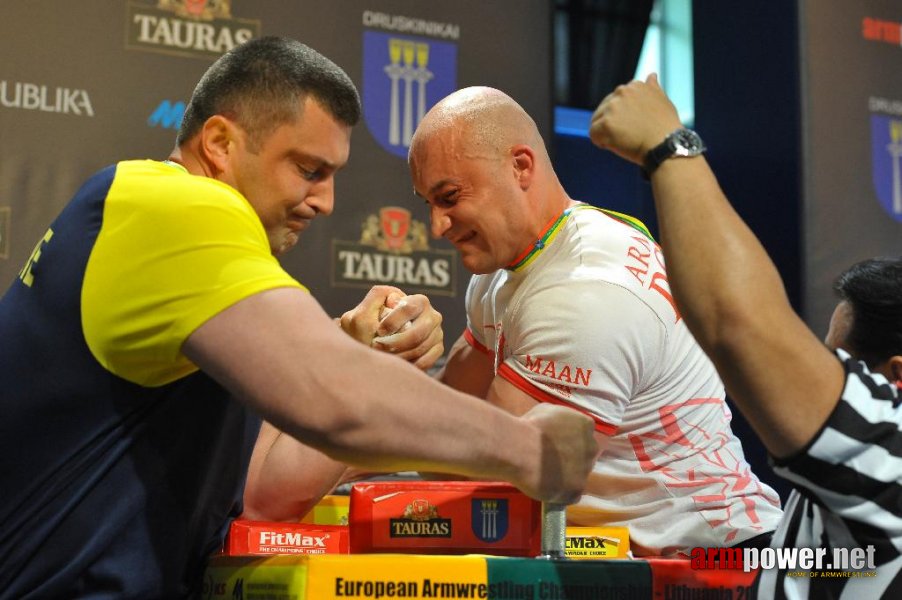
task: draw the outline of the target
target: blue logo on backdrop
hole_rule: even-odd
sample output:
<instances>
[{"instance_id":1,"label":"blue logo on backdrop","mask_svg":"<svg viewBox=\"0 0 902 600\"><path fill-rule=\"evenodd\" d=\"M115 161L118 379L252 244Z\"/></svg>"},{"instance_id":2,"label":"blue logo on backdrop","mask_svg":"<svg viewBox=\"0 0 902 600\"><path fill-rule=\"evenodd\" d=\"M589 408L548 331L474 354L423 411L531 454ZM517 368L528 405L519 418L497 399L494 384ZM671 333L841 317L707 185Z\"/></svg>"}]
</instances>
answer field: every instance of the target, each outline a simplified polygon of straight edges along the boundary
<instances>
[{"instance_id":1,"label":"blue logo on backdrop","mask_svg":"<svg viewBox=\"0 0 902 600\"><path fill-rule=\"evenodd\" d=\"M902 119L894 119L888 116L871 114L872 163L873 167L872 172L874 185L877 197L884 210L896 220L902 222Z\"/></svg>"},{"instance_id":2,"label":"blue logo on backdrop","mask_svg":"<svg viewBox=\"0 0 902 600\"><path fill-rule=\"evenodd\" d=\"M402 36L374 31L364 31L363 49L363 76L362 95L364 116L368 129L381 146L391 153L406 159L411 138L416 127L429 108L456 89L457 44L423 38Z\"/></svg>"},{"instance_id":3,"label":"blue logo on backdrop","mask_svg":"<svg viewBox=\"0 0 902 600\"><path fill-rule=\"evenodd\" d=\"M173 103L168 100L163 100L148 118L147 122L149 127L161 127L169 129L179 129L186 107L185 103L180 101Z\"/></svg>"},{"instance_id":4,"label":"blue logo on backdrop","mask_svg":"<svg viewBox=\"0 0 902 600\"><path fill-rule=\"evenodd\" d=\"M508 530L509 517L508 500L504 499L497 499L473 498L471 502L471 528L475 536L480 540L486 542L493 542L503 539Z\"/></svg>"}]
</instances>

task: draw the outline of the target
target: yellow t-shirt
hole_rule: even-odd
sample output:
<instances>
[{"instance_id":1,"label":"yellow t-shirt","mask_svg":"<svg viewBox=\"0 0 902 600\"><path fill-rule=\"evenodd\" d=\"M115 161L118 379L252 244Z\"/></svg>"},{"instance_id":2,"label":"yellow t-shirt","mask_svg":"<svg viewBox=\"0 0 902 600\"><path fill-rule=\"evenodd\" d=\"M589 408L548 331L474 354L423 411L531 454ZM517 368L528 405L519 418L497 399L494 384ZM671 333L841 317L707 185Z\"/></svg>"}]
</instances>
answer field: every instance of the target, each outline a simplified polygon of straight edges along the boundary
<instances>
[{"instance_id":1,"label":"yellow t-shirt","mask_svg":"<svg viewBox=\"0 0 902 600\"><path fill-rule=\"evenodd\" d=\"M272 254L263 225L247 200L232 187L209 178L191 175L177 165L148 160L120 162L106 198L101 227L88 262L81 295L83 333L93 355L106 369L131 382L150 387L161 386L194 372L198 368L181 353L182 344L196 328L229 306L256 293L279 287L305 288L285 272Z\"/></svg>"}]
</instances>

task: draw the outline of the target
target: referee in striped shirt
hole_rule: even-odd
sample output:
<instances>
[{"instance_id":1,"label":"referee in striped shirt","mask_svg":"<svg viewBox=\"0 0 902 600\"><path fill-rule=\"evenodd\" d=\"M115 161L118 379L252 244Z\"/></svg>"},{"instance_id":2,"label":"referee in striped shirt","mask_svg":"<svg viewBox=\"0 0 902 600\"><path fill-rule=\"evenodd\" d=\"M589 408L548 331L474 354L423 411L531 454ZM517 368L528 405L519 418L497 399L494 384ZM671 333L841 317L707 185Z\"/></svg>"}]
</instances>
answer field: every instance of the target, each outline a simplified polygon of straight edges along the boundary
<instances>
[{"instance_id":1,"label":"referee in striped shirt","mask_svg":"<svg viewBox=\"0 0 902 600\"><path fill-rule=\"evenodd\" d=\"M758 598L851 598L861 600L902 598L902 445L900 393L902 378L902 267L899 259L871 260L856 266L839 278L837 287L841 300L833 317L825 346L792 310L778 273L758 240L730 206L701 152L704 146L694 145L680 155L661 143L682 127L675 109L653 76L621 86L603 100L593 116L590 135L594 143L644 167L651 183L672 292L689 328L716 365L734 402L750 422L773 458L778 473L795 484L772 547L825 548L828 563L835 549L872 549L876 570L854 572L835 568L806 572L762 569L757 583Z\"/></svg>"}]
</instances>

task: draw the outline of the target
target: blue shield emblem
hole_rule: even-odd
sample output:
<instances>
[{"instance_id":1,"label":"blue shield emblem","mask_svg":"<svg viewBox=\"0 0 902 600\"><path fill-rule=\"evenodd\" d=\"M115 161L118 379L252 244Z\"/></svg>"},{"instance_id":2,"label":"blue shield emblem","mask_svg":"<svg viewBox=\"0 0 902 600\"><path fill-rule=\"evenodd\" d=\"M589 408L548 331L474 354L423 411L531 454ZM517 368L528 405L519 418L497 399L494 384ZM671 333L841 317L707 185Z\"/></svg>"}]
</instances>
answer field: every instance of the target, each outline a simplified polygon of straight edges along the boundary
<instances>
[{"instance_id":1,"label":"blue shield emblem","mask_svg":"<svg viewBox=\"0 0 902 600\"><path fill-rule=\"evenodd\" d=\"M508 530L509 517L508 500L491 498L472 498L471 503L471 528L475 536L480 540L486 542L495 542L504 538Z\"/></svg>"},{"instance_id":2,"label":"blue shield emblem","mask_svg":"<svg viewBox=\"0 0 902 600\"><path fill-rule=\"evenodd\" d=\"M881 205L888 214L898 221L902 222L902 119L894 119L888 116L871 114L872 165L872 174L875 191Z\"/></svg>"},{"instance_id":3,"label":"blue shield emblem","mask_svg":"<svg viewBox=\"0 0 902 600\"><path fill-rule=\"evenodd\" d=\"M391 153L406 159L412 135L423 116L433 105L456 89L457 44L425 38L398 35L374 31L363 31L363 73L362 96L364 118L370 132L382 147Z\"/></svg>"}]
</instances>

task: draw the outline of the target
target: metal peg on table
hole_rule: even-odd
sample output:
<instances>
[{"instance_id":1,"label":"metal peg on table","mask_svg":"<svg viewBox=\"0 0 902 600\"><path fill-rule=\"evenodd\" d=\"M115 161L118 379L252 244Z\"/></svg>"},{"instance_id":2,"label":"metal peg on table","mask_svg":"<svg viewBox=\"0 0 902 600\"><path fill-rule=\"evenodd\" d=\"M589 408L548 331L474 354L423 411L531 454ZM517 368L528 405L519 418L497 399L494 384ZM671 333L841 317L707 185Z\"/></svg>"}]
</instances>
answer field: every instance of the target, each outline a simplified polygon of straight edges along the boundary
<instances>
[{"instance_id":1,"label":"metal peg on table","mask_svg":"<svg viewBox=\"0 0 902 600\"><path fill-rule=\"evenodd\" d=\"M549 559L565 559L566 527L566 504L547 503L543 502L541 508L542 525L541 538L541 553L538 558Z\"/></svg>"}]
</instances>

